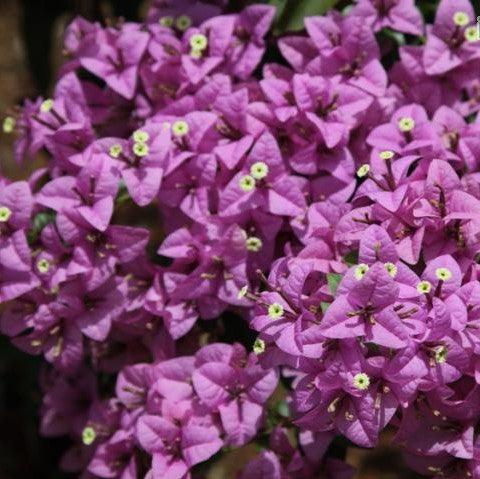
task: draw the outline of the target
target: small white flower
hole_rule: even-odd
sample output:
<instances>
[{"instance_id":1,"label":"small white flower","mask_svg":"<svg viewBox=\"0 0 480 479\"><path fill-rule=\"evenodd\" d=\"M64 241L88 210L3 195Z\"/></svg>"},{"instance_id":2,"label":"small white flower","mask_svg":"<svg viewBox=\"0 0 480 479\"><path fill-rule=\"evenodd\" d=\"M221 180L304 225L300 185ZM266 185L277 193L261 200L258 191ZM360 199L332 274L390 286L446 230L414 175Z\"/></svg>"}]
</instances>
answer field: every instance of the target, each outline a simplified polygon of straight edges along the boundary
<instances>
[{"instance_id":1,"label":"small white flower","mask_svg":"<svg viewBox=\"0 0 480 479\"><path fill-rule=\"evenodd\" d=\"M143 130L139 129L134 132L132 136L134 141L137 143L147 143L150 138L150 137L149 133Z\"/></svg>"},{"instance_id":2,"label":"small white flower","mask_svg":"<svg viewBox=\"0 0 480 479\"><path fill-rule=\"evenodd\" d=\"M476 42L480 40L479 30L477 26L470 26L465 29L464 35L465 39L469 42Z\"/></svg>"},{"instance_id":3,"label":"small white flower","mask_svg":"<svg viewBox=\"0 0 480 479\"><path fill-rule=\"evenodd\" d=\"M354 275L357 280L361 280L369 270L369 266L367 264L361 263L356 267L354 271Z\"/></svg>"},{"instance_id":4,"label":"small white flower","mask_svg":"<svg viewBox=\"0 0 480 479\"><path fill-rule=\"evenodd\" d=\"M4 206L0 206L0 223L8 221L12 214L12 212L9 207Z\"/></svg>"},{"instance_id":5,"label":"small white flower","mask_svg":"<svg viewBox=\"0 0 480 479\"><path fill-rule=\"evenodd\" d=\"M416 288L418 292L423 294L427 294L431 291L432 287L432 285L429 281L423 280L425 281L421 281L417 284Z\"/></svg>"},{"instance_id":6,"label":"small white flower","mask_svg":"<svg viewBox=\"0 0 480 479\"><path fill-rule=\"evenodd\" d=\"M109 149L109 155L113 158L117 158L120 156L123 151L123 149L121 145L117 143L117 144L112 145Z\"/></svg>"},{"instance_id":7,"label":"small white flower","mask_svg":"<svg viewBox=\"0 0 480 479\"><path fill-rule=\"evenodd\" d=\"M268 316L272 319L278 319L284 316L284 310L283 306L278 303L274 303L269 306L268 311Z\"/></svg>"},{"instance_id":8,"label":"small white flower","mask_svg":"<svg viewBox=\"0 0 480 479\"><path fill-rule=\"evenodd\" d=\"M198 33L191 36L189 42L192 50L197 51L203 51L207 48L208 44L208 39L204 34Z\"/></svg>"},{"instance_id":9,"label":"small white flower","mask_svg":"<svg viewBox=\"0 0 480 479\"><path fill-rule=\"evenodd\" d=\"M186 15L182 15L177 18L175 24L178 30L183 31L187 30L192 24L192 18Z\"/></svg>"},{"instance_id":10,"label":"small white flower","mask_svg":"<svg viewBox=\"0 0 480 479\"><path fill-rule=\"evenodd\" d=\"M413 130L415 126L415 122L413 118L409 117L404 117L400 119L398 123L398 127L401 132L409 132Z\"/></svg>"},{"instance_id":11,"label":"small white flower","mask_svg":"<svg viewBox=\"0 0 480 479\"><path fill-rule=\"evenodd\" d=\"M149 148L147 144L143 143L135 143L132 148L135 155L139 157L143 157L147 156L149 152Z\"/></svg>"},{"instance_id":12,"label":"small white flower","mask_svg":"<svg viewBox=\"0 0 480 479\"><path fill-rule=\"evenodd\" d=\"M255 180L252 176L248 175L245 175L240 179L239 184L240 188L245 192L249 192L253 190L255 188L256 184Z\"/></svg>"},{"instance_id":13,"label":"small white flower","mask_svg":"<svg viewBox=\"0 0 480 479\"><path fill-rule=\"evenodd\" d=\"M381 151L379 154L380 159L384 160L388 160L392 159L395 155L395 154L393 151L389 150L383 150L385 151Z\"/></svg>"},{"instance_id":14,"label":"small white flower","mask_svg":"<svg viewBox=\"0 0 480 479\"><path fill-rule=\"evenodd\" d=\"M468 14L466 12L462 11L456 11L453 16L453 21L455 25L462 27L467 25L470 23L470 19Z\"/></svg>"},{"instance_id":15,"label":"small white flower","mask_svg":"<svg viewBox=\"0 0 480 479\"><path fill-rule=\"evenodd\" d=\"M177 137L182 137L188 134L189 130L189 126L187 122L183 120L178 120L173 123L172 128L172 133Z\"/></svg>"},{"instance_id":16,"label":"small white flower","mask_svg":"<svg viewBox=\"0 0 480 479\"><path fill-rule=\"evenodd\" d=\"M435 360L437 364L441 364L446 362L448 353L448 350L446 346L439 346L434 349Z\"/></svg>"},{"instance_id":17,"label":"small white flower","mask_svg":"<svg viewBox=\"0 0 480 479\"><path fill-rule=\"evenodd\" d=\"M82 434L82 441L85 445L89 446L90 445L95 441L96 437L96 432L94 428L90 426L88 426L83 429Z\"/></svg>"},{"instance_id":18,"label":"small white flower","mask_svg":"<svg viewBox=\"0 0 480 479\"><path fill-rule=\"evenodd\" d=\"M258 355L263 353L264 352L266 347L265 342L265 341L259 338L257 338L254 343L253 348L253 352Z\"/></svg>"},{"instance_id":19,"label":"small white flower","mask_svg":"<svg viewBox=\"0 0 480 479\"><path fill-rule=\"evenodd\" d=\"M38 269L40 273L44 274L48 273L48 272L50 268L50 262L45 258L41 258L43 259L39 259L37 263L37 269Z\"/></svg>"},{"instance_id":20,"label":"small white flower","mask_svg":"<svg viewBox=\"0 0 480 479\"><path fill-rule=\"evenodd\" d=\"M264 178L268 175L269 171L269 167L268 166L265 162L259 161L260 162L255 162L250 168L250 173L253 178L257 180L260 180Z\"/></svg>"},{"instance_id":21,"label":"small white flower","mask_svg":"<svg viewBox=\"0 0 480 479\"><path fill-rule=\"evenodd\" d=\"M4 119L3 124L3 131L5 134L9 134L12 133L15 127L16 123L15 119L12 117L8 116Z\"/></svg>"},{"instance_id":22,"label":"small white flower","mask_svg":"<svg viewBox=\"0 0 480 479\"><path fill-rule=\"evenodd\" d=\"M353 379L353 386L360 390L366 390L369 388L370 384L370 380L369 376L365 373L359 373L355 375Z\"/></svg>"},{"instance_id":23,"label":"small white flower","mask_svg":"<svg viewBox=\"0 0 480 479\"><path fill-rule=\"evenodd\" d=\"M438 279L442 281L447 281L452 277L452 273L449 269L444 267L440 267L435 270L435 274Z\"/></svg>"},{"instance_id":24,"label":"small white flower","mask_svg":"<svg viewBox=\"0 0 480 479\"><path fill-rule=\"evenodd\" d=\"M364 164L360 166L357 171L357 176L360 178L367 176L370 170L370 166L368 164Z\"/></svg>"},{"instance_id":25,"label":"small white flower","mask_svg":"<svg viewBox=\"0 0 480 479\"><path fill-rule=\"evenodd\" d=\"M51 99L47 99L43 101L40 106L40 111L44 113L51 111L54 106L54 101Z\"/></svg>"},{"instance_id":26,"label":"small white flower","mask_svg":"<svg viewBox=\"0 0 480 479\"><path fill-rule=\"evenodd\" d=\"M159 24L162 26L167 27L169 28L173 26L174 22L174 18L171 16L164 16L159 19Z\"/></svg>"},{"instance_id":27,"label":"small white flower","mask_svg":"<svg viewBox=\"0 0 480 479\"><path fill-rule=\"evenodd\" d=\"M249 251L254 252L258 252L262 249L263 243L261 239L255 236L251 236L246 239L246 249Z\"/></svg>"},{"instance_id":28,"label":"small white flower","mask_svg":"<svg viewBox=\"0 0 480 479\"><path fill-rule=\"evenodd\" d=\"M398 270L396 265L394 263L388 262L384 264L385 268L390 276L394 279L397 274Z\"/></svg>"}]
</instances>

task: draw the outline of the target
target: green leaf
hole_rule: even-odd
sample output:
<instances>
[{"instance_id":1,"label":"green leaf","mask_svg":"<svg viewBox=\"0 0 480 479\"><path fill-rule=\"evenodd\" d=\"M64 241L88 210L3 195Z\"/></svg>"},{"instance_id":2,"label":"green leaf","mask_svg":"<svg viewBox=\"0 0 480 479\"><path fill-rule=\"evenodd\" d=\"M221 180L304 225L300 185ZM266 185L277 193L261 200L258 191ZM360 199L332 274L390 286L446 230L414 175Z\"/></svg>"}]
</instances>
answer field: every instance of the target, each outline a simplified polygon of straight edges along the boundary
<instances>
[{"instance_id":1,"label":"green leaf","mask_svg":"<svg viewBox=\"0 0 480 479\"><path fill-rule=\"evenodd\" d=\"M33 244L37 241L40 234L44 227L51 223L55 223L56 213L52 210L50 211L42 212L37 214L34 218L32 223L32 227L28 233L28 240L29 244Z\"/></svg>"},{"instance_id":2,"label":"green leaf","mask_svg":"<svg viewBox=\"0 0 480 479\"><path fill-rule=\"evenodd\" d=\"M282 15L287 2L286 0L270 0L268 3L276 8L276 21L278 21Z\"/></svg>"},{"instance_id":3,"label":"green leaf","mask_svg":"<svg viewBox=\"0 0 480 479\"><path fill-rule=\"evenodd\" d=\"M278 21L276 31L282 33L289 31L296 31L304 29L304 18L310 16L323 15L337 4L338 0L274 0L273 4L283 3L282 12Z\"/></svg>"},{"instance_id":4,"label":"green leaf","mask_svg":"<svg viewBox=\"0 0 480 479\"><path fill-rule=\"evenodd\" d=\"M402 46L406 44L406 42L405 35L399 32L386 28L384 29L383 29L381 33L382 33L387 37L392 39L400 46Z\"/></svg>"},{"instance_id":5,"label":"green leaf","mask_svg":"<svg viewBox=\"0 0 480 479\"><path fill-rule=\"evenodd\" d=\"M280 401L279 401L276 407L278 414L283 417L287 418L290 416L290 412L288 403L284 400Z\"/></svg>"},{"instance_id":6,"label":"green leaf","mask_svg":"<svg viewBox=\"0 0 480 479\"><path fill-rule=\"evenodd\" d=\"M321 306L322 313L325 313L330 305L330 303L325 302L321 302L320 306Z\"/></svg>"},{"instance_id":7,"label":"green leaf","mask_svg":"<svg viewBox=\"0 0 480 479\"><path fill-rule=\"evenodd\" d=\"M330 292L331 292L333 296L336 292L338 288L338 286L342 278L342 275L334 273L328 273L327 276L327 280Z\"/></svg>"},{"instance_id":8,"label":"green leaf","mask_svg":"<svg viewBox=\"0 0 480 479\"><path fill-rule=\"evenodd\" d=\"M358 262L358 251L351 251L351 252L344 256L344 260L347 265L350 266L356 265Z\"/></svg>"}]
</instances>

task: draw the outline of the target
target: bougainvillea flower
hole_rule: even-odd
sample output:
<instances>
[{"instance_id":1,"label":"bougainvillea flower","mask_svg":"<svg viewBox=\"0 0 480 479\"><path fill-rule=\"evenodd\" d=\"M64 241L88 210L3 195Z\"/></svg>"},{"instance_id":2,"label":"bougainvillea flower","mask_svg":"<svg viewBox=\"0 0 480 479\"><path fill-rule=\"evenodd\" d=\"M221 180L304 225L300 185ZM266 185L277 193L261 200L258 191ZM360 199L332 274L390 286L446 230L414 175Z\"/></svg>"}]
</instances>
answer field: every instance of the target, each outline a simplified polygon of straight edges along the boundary
<instances>
[{"instance_id":1,"label":"bougainvillea flower","mask_svg":"<svg viewBox=\"0 0 480 479\"><path fill-rule=\"evenodd\" d=\"M376 32L384 28L390 28L394 30L414 35L420 35L423 30L423 19L421 13L415 6L414 2L410 0L403 0L399 1L391 0L360 0L350 14L361 17L371 24Z\"/></svg>"},{"instance_id":2,"label":"bougainvillea flower","mask_svg":"<svg viewBox=\"0 0 480 479\"><path fill-rule=\"evenodd\" d=\"M177 479L205 476L236 448L261 444L264 449L237 472L240 479L352 479L353 469L332 455L348 440L361 447L376 447L384 429L392 430L411 467L432 478L480 478L479 418L480 414L480 171L480 49L474 10L468 0L440 0L433 24L410 0L359 0L355 5L304 20L305 30L290 35L290 3L278 16L270 5L251 5L238 12L224 0L155 0L145 23L114 19L105 25L76 18L67 29L64 45L66 59L50 98L38 98L10 111L1 124L4 134L14 136L16 159L24 161L41 152L41 165L23 181L12 182L0 175L0 328L22 352L43 357L41 434L67 436L72 443L60 466L77 477Z\"/></svg>"},{"instance_id":3,"label":"bougainvillea flower","mask_svg":"<svg viewBox=\"0 0 480 479\"><path fill-rule=\"evenodd\" d=\"M426 72L431 75L442 74L459 66L464 62L478 57L480 52L478 48L479 39L475 31L475 21L476 17L473 8L468 0L455 1L451 0L441 0L436 13L435 22L432 27L426 43L423 58Z\"/></svg>"},{"instance_id":4,"label":"bougainvillea flower","mask_svg":"<svg viewBox=\"0 0 480 479\"><path fill-rule=\"evenodd\" d=\"M210 409L219 413L226 436L227 443L237 446L243 445L253 437L260 426L263 418L263 410L262 406L275 389L277 382L277 375L272 371L265 371L257 364L254 354L247 357L243 348L239 345L228 346L219 344L205 347L196 359L196 369L193 374L193 384L196 392L200 398ZM245 363L244 367L240 367L241 362Z\"/></svg>"},{"instance_id":5,"label":"bougainvillea flower","mask_svg":"<svg viewBox=\"0 0 480 479\"><path fill-rule=\"evenodd\" d=\"M133 98L136 86L138 73L138 65L146 49L149 37L145 32L132 30L127 33L114 33L111 31L101 31L97 33L95 40L100 49L97 57L91 56L87 56L81 59L82 66L89 71L102 79L116 92L128 99Z\"/></svg>"},{"instance_id":6,"label":"bougainvillea flower","mask_svg":"<svg viewBox=\"0 0 480 479\"><path fill-rule=\"evenodd\" d=\"M153 455L152 468L152 478L182 479L193 466L208 459L222 447L222 441L216 428L202 423L201 418L196 419L188 403L164 403L162 412L162 416L150 415L144 415L137 422L136 435L143 448Z\"/></svg>"}]
</instances>

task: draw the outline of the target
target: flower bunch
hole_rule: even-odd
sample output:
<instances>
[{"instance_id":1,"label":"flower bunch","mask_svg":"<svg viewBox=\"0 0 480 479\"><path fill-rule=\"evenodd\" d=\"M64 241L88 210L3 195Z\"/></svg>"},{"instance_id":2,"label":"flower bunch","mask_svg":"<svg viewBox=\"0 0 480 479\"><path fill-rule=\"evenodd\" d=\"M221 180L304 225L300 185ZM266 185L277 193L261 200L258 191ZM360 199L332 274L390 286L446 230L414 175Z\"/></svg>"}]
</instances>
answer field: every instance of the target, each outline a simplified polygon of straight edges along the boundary
<instances>
[{"instance_id":1,"label":"flower bunch","mask_svg":"<svg viewBox=\"0 0 480 479\"><path fill-rule=\"evenodd\" d=\"M42 434L69 436L74 443L61 465L88 478L200 478L219 454L255 441L263 450L238 472L238 478L351 478L352 468L329 455L329 446L339 434L360 447L374 447L387 426L396 430L395 439L413 468L436 478L480 478L480 293L478 257L480 249L480 82L480 46L473 9L467 0L441 0L433 25L427 25L412 0L360 0L352 9L305 19L306 34L281 36L271 47L280 51L277 64L263 61L275 10L267 5L251 5L239 13L220 15L225 2L154 2L144 24L118 22L107 27L78 18L66 29L66 60L51 98L29 101L3 124L4 133L16 133L15 153L19 163L43 150L50 159L25 181L0 180L0 277L1 329L23 351L44 356L48 366L43 377Z\"/></svg>"}]
</instances>

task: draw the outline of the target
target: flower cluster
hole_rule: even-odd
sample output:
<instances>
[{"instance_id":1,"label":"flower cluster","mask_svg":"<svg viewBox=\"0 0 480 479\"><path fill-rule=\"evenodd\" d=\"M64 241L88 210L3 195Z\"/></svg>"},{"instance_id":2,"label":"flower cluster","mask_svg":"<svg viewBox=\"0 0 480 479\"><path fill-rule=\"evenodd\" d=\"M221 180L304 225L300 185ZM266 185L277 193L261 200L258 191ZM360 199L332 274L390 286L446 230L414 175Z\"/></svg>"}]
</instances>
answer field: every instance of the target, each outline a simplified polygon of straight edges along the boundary
<instances>
[{"instance_id":1,"label":"flower cluster","mask_svg":"<svg viewBox=\"0 0 480 479\"><path fill-rule=\"evenodd\" d=\"M10 182L0 177L0 279L1 329L22 351L43 356L49 365L41 382L44 391L41 430L45 435L68 435L74 443L61 466L90 478L200 478L215 454L256 442L263 450L238 472L240 479L351 478L350 467L328 455L329 444L340 434L358 446L374 447L386 426L396 429L395 439L412 468L435 478L480 478L480 267L480 115L480 47L472 5L466 0L441 0L433 25L426 25L413 0L359 0L353 8L305 19L306 34L283 36L276 42L284 60L266 64L263 59L275 11L268 5L253 5L238 13L221 15L225 1L155 1L144 24L118 22L107 27L78 18L68 27L65 38L66 61L51 98L29 101L3 124L4 133L16 134L15 153L19 163L43 150L50 160L26 181ZM232 338L238 320L253 331Z\"/></svg>"}]
</instances>

